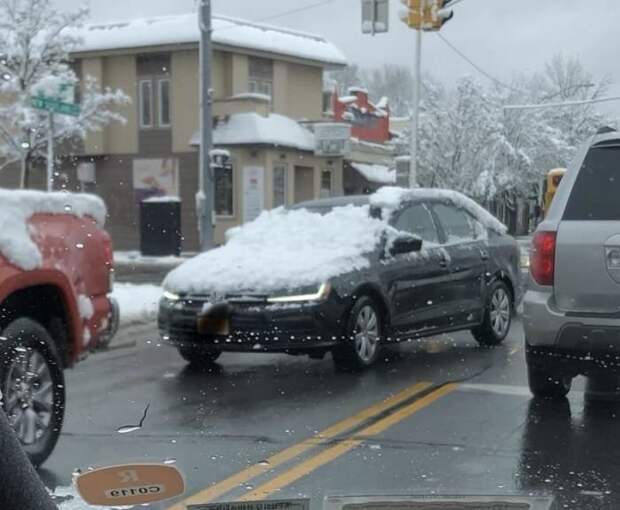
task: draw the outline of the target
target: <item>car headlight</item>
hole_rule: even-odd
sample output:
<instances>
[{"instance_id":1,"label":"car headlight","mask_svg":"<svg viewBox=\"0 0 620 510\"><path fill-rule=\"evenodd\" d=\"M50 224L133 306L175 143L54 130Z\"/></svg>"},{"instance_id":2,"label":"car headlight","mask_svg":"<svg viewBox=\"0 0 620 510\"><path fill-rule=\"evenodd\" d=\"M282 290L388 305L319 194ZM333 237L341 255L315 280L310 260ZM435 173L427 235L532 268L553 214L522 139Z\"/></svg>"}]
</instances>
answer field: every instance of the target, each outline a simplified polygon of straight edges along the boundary
<instances>
[{"instance_id":1,"label":"car headlight","mask_svg":"<svg viewBox=\"0 0 620 510\"><path fill-rule=\"evenodd\" d=\"M270 303L285 303L306 302L319 301L327 298L331 291L331 284L327 282L321 285L318 290L314 293L303 294L271 297L266 300Z\"/></svg>"},{"instance_id":2,"label":"car headlight","mask_svg":"<svg viewBox=\"0 0 620 510\"><path fill-rule=\"evenodd\" d=\"M180 300L180 295L174 293L169 291L164 291L163 293L163 297L167 300L172 301L176 301Z\"/></svg>"}]
</instances>

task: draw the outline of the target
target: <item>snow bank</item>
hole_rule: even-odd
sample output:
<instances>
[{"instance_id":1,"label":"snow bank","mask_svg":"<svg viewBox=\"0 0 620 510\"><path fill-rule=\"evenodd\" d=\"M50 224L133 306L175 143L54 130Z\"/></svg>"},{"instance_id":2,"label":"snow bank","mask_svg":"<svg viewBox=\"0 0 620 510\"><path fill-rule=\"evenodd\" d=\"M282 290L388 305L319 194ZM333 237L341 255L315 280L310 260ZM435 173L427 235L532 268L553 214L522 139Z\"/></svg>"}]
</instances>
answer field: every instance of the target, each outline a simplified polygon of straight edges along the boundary
<instances>
[{"instance_id":1,"label":"snow bank","mask_svg":"<svg viewBox=\"0 0 620 510\"><path fill-rule=\"evenodd\" d=\"M83 194L73 194L64 192L52 193L33 191L0 189L0 254L17 267L27 270L31 270L41 265L42 258L38 248L31 238L32 230L28 223L29 218L36 214L69 214L81 218L90 215L102 228L105 224L106 210L103 200L95 196Z\"/></svg>"},{"instance_id":2,"label":"snow bank","mask_svg":"<svg viewBox=\"0 0 620 510\"><path fill-rule=\"evenodd\" d=\"M485 227L503 234L507 231L507 227L493 216L492 214L471 199L460 193L452 190L430 189L410 189L395 187L383 187L370 197L370 202L372 206L379 207L389 211L397 209L402 201L405 200L422 196L426 198L438 198L451 200L456 206L464 209L479 219Z\"/></svg>"},{"instance_id":3,"label":"snow bank","mask_svg":"<svg viewBox=\"0 0 620 510\"><path fill-rule=\"evenodd\" d=\"M395 170L383 165L372 164L368 164L352 162L351 166L370 182L381 184L394 184L396 181L396 172Z\"/></svg>"},{"instance_id":4,"label":"snow bank","mask_svg":"<svg viewBox=\"0 0 620 510\"><path fill-rule=\"evenodd\" d=\"M158 308L158 304L163 292L161 287L153 285L145 284L115 283L112 295L118 302L120 311L120 321L121 327L129 325L144 324L152 322L156 320Z\"/></svg>"},{"instance_id":5,"label":"snow bank","mask_svg":"<svg viewBox=\"0 0 620 510\"><path fill-rule=\"evenodd\" d=\"M300 150L313 151L315 144L313 133L303 127L295 121L287 117L276 114L270 114L266 116L262 116L256 113L242 113L231 115L227 121L218 123L213 132L213 144L219 145L260 144L295 148ZM196 132L190 143L194 145L200 145L200 132Z\"/></svg>"},{"instance_id":6,"label":"snow bank","mask_svg":"<svg viewBox=\"0 0 620 510\"><path fill-rule=\"evenodd\" d=\"M212 21L213 27L212 41L216 45L255 50L301 58L330 65L347 65L347 60L343 53L332 43L317 35L221 16L214 16ZM192 12L187 14L135 19L126 21L92 24L76 31L75 35L82 40L77 46L74 51L85 52L190 43L199 43L200 33L197 13Z\"/></svg>"},{"instance_id":7,"label":"snow bank","mask_svg":"<svg viewBox=\"0 0 620 510\"><path fill-rule=\"evenodd\" d=\"M345 206L323 215L312 213L304 209L287 211L281 208L263 213L253 222L229 231L229 239L226 245L193 258L171 272L164 281L164 287L174 292L233 294L252 292L268 294L278 291L320 284L340 274L370 266L366 254L377 245L386 226L381 220L370 218L368 206L361 207Z\"/></svg>"}]
</instances>

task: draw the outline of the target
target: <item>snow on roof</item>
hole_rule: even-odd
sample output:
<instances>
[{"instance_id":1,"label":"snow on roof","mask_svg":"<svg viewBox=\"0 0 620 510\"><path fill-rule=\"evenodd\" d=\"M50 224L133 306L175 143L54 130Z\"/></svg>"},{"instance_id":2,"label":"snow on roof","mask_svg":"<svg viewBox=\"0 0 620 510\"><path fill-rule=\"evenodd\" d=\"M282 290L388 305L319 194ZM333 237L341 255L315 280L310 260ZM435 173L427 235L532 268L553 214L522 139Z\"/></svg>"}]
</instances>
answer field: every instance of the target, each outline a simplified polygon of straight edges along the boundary
<instances>
[{"instance_id":1,"label":"snow on roof","mask_svg":"<svg viewBox=\"0 0 620 510\"><path fill-rule=\"evenodd\" d=\"M357 96L351 95L347 96L343 96L338 98L338 101L344 104L357 102L356 101L358 100Z\"/></svg>"},{"instance_id":2,"label":"snow on roof","mask_svg":"<svg viewBox=\"0 0 620 510\"><path fill-rule=\"evenodd\" d=\"M272 99L270 95L258 93L245 92L231 96L229 99L238 100L256 100L270 103Z\"/></svg>"},{"instance_id":3,"label":"snow on roof","mask_svg":"<svg viewBox=\"0 0 620 510\"><path fill-rule=\"evenodd\" d=\"M34 191L0 189L0 254L6 258L12 264L25 270L31 270L41 265L42 258L41 253L31 237L31 228L27 222L34 214L69 214L78 217L90 216L101 226L105 225L106 211L105 203L99 198L93 195L66 193L68 192L49 193Z\"/></svg>"},{"instance_id":4,"label":"snow on roof","mask_svg":"<svg viewBox=\"0 0 620 510\"><path fill-rule=\"evenodd\" d=\"M313 151L315 146L313 133L303 127L295 121L287 117L276 114L270 114L265 117L253 112L235 114L231 115L228 120L217 124L213 132L213 144L218 145L242 145L250 144L271 145L294 148L300 150ZM200 131L192 137L190 145L200 145Z\"/></svg>"},{"instance_id":5,"label":"snow on roof","mask_svg":"<svg viewBox=\"0 0 620 510\"><path fill-rule=\"evenodd\" d=\"M309 60L330 65L347 65L347 59L335 45L318 35L289 30L284 28L220 16L214 16L212 42L217 45L255 50ZM77 35L83 40L73 51L77 52L101 51L174 44L197 43L200 39L198 16L195 12L178 15L135 19L126 21L90 24L79 30Z\"/></svg>"},{"instance_id":6,"label":"snow on roof","mask_svg":"<svg viewBox=\"0 0 620 510\"><path fill-rule=\"evenodd\" d=\"M370 164L351 162L351 166L370 182L381 184L394 184L396 181L396 171L386 166L375 164Z\"/></svg>"},{"instance_id":7,"label":"snow on roof","mask_svg":"<svg viewBox=\"0 0 620 510\"><path fill-rule=\"evenodd\" d=\"M418 198L437 198L450 200L458 207L464 209L474 216L486 227L499 233L503 233L507 232L507 227L496 218L492 214L470 198L454 190L434 189L427 189L421 188L413 189L409 189L397 187L383 187L370 197L370 204L375 207L379 207L388 211L396 210L404 200Z\"/></svg>"},{"instance_id":8,"label":"snow on roof","mask_svg":"<svg viewBox=\"0 0 620 510\"><path fill-rule=\"evenodd\" d=\"M349 94L353 94L360 93L368 95L369 93L368 89L358 86L352 86L347 89Z\"/></svg>"},{"instance_id":9,"label":"snow on roof","mask_svg":"<svg viewBox=\"0 0 620 510\"><path fill-rule=\"evenodd\" d=\"M371 218L368 206L361 207L349 206L336 208L324 215L303 210L286 210L282 208L264 212L254 221L229 231L228 243L224 246L200 255L186 262L169 274L164 281L164 287L173 292L196 294L227 294L250 293L267 294L313 286L315 292L319 285L340 274L369 267L368 253L379 243L387 225L383 220Z\"/></svg>"}]
</instances>

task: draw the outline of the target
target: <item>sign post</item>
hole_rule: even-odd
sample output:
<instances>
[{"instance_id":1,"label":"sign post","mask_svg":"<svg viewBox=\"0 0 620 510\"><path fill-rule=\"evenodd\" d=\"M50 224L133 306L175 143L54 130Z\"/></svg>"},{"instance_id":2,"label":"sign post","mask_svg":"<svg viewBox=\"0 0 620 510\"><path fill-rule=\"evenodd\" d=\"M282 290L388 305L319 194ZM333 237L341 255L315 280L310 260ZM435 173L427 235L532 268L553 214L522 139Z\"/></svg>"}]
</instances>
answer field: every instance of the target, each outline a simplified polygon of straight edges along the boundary
<instances>
[{"instance_id":1,"label":"sign post","mask_svg":"<svg viewBox=\"0 0 620 510\"><path fill-rule=\"evenodd\" d=\"M54 171L54 114L66 115L76 117L80 115L80 106L74 103L74 93L73 86L69 84L64 84L59 87L58 93L52 96L47 96L42 92L30 98L30 103L33 108L46 111L47 115L47 169L46 173L47 181L47 191L53 191Z\"/></svg>"}]
</instances>

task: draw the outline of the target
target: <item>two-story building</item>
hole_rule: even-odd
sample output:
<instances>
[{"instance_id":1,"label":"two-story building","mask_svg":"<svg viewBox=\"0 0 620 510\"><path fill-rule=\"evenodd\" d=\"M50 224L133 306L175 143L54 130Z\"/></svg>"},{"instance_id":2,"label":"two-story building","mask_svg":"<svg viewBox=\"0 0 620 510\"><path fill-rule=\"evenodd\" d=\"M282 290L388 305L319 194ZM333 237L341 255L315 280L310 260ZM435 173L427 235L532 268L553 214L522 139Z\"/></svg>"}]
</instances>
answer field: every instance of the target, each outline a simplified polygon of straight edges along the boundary
<instances>
[{"instance_id":1,"label":"two-story building","mask_svg":"<svg viewBox=\"0 0 620 510\"><path fill-rule=\"evenodd\" d=\"M200 110L199 67L199 30L196 13L181 15L90 25L81 30L82 42L73 55L78 76L93 76L103 87L120 88L132 98L132 103L119 109L127 121L89 135L82 148L68 158L61 173L72 188L80 179L82 188L101 195L107 203L110 215L108 226L118 249L135 249L139 242L139 201L153 195L179 196L182 202L183 250L195 250L198 246L195 198L199 180L199 124ZM330 159L314 156L314 135L297 121L320 120L323 114L322 89L324 69L344 66L347 61L338 48L320 36L228 18L213 17L213 37L212 82L214 105L214 144L231 153L232 169L218 169L215 176L216 242L222 243L227 229L252 219L262 210L328 195L343 194L343 167L341 158Z\"/></svg>"}]
</instances>

